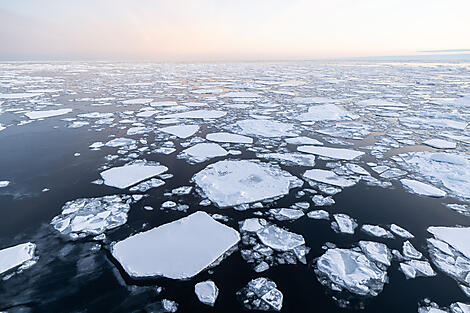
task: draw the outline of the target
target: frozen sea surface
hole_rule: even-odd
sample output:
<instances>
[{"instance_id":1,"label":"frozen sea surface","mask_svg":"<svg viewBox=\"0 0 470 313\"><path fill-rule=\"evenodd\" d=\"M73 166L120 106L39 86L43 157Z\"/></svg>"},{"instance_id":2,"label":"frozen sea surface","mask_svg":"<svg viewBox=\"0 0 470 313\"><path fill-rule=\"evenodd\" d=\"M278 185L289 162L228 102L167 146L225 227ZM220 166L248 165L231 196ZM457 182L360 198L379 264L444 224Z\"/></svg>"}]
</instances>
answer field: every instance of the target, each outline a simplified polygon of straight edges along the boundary
<instances>
[{"instance_id":1,"label":"frozen sea surface","mask_svg":"<svg viewBox=\"0 0 470 313\"><path fill-rule=\"evenodd\" d=\"M172 64L108 62L0 63L0 312L240 312L245 310L385 313L408 312L468 312L470 301L470 127L470 63L466 63L338 62L270 62L260 63Z\"/></svg>"}]
</instances>

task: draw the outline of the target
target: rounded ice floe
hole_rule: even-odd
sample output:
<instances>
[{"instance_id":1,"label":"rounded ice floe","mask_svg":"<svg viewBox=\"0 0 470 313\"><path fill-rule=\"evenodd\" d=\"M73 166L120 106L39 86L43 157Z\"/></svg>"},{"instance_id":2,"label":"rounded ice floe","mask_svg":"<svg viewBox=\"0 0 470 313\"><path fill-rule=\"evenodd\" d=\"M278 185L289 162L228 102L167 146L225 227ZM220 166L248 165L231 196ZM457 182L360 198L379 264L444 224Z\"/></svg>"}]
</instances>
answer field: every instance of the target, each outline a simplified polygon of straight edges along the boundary
<instances>
[{"instance_id":1,"label":"rounded ice floe","mask_svg":"<svg viewBox=\"0 0 470 313\"><path fill-rule=\"evenodd\" d=\"M184 279L192 277L204 270L222 256L231 248L239 242L240 237L237 231L215 220L205 212L199 211L188 216L141 233L136 234L114 244L111 248L112 255L121 265L128 275L135 278L140 278L161 276L174 279Z\"/></svg>"},{"instance_id":2,"label":"rounded ice floe","mask_svg":"<svg viewBox=\"0 0 470 313\"><path fill-rule=\"evenodd\" d=\"M303 184L299 179L285 171L281 170L280 167L266 163L259 162L255 160L224 160L210 165L201 171L194 175L192 179L201 190L203 194L219 207L225 207L234 206L246 203L250 203L266 199L270 199L288 194L291 188L298 187Z\"/></svg>"},{"instance_id":3,"label":"rounded ice floe","mask_svg":"<svg viewBox=\"0 0 470 313\"><path fill-rule=\"evenodd\" d=\"M0 181L0 188L2 188L7 187L10 183L11 182L7 180L4 180Z\"/></svg>"},{"instance_id":4,"label":"rounded ice floe","mask_svg":"<svg viewBox=\"0 0 470 313\"><path fill-rule=\"evenodd\" d=\"M199 300L203 303L208 305L213 306L218 296L219 290L213 281L209 280L208 281L200 282L195 285L195 292Z\"/></svg>"},{"instance_id":5,"label":"rounded ice floe","mask_svg":"<svg viewBox=\"0 0 470 313\"><path fill-rule=\"evenodd\" d=\"M236 143L249 144L253 143L253 139L249 137L241 135L224 132L218 132L216 133L211 133L206 135L206 139L210 141L225 143Z\"/></svg>"},{"instance_id":6,"label":"rounded ice floe","mask_svg":"<svg viewBox=\"0 0 470 313\"><path fill-rule=\"evenodd\" d=\"M0 274L15 268L31 260L35 257L35 253L36 245L30 242L26 242L28 243L18 244L18 245L6 248L0 250Z\"/></svg>"},{"instance_id":7,"label":"rounded ice floe","mask_svg":"<svg viewBox=\"0 0 470 313\"><path fill-rule=\"evenodd\" d=\"M431 139L424 141L423 144L439 149L455 149L456 147L456 143L454 142L449 141L441 139Z\"/></svg>"},{"instance_id":8,"label":"rounded ice floe","mask_svg":"<svg viewBox=\"0 0 470 313\"><path fill-rule=\"evenodd\" d=\"M355 294L375 296L382 291L384 285L387 281L387 272L379 267L362 253L349 249L330 248L324 254L317 259L315 269L316 276L322 284L328 286L332 289L338 291L345 289Z\"/></svg>"},{"instance_id":9,"label":"rounded ice floe","mask_svg":"<svg viewBox=\"0 0 470 313\"><path fill-rule=\"evenodd\" d=\"M349 149L337 148L324 147L312 146L300 146L296 149L301 152L309 153L317 155L334 159L347 160L352 160L361 156L364 155L364 152Z\"/></svg>"},{"instance_id":10,"label":"rounded ice floe","mask_svg":"<svg viewBox=\"0 0 470 313\"><path fill-rule=\"evenodd\" d=\"M413 193L414 193L425 196L438 197L442 197L446 196L446 192L439 189L431 185L423 183L419 181L408 179L401 179L400 181L403 185L404 186Z\"/></svg>"},{"instance_id":11,"label":"rounded ice floe","mask_svg":"<svg viewBox=\"0 0 470 313\"><path fill-rule=\"evenodd\" d=\"M138 183L142 181L163 173L169 169L162 165L144 162L134 162L120 167L114 167L106 170L100 173L100 174L104 181L104 184L110 186L123 189L129 187Z\"/></svg>"}]
</instances>

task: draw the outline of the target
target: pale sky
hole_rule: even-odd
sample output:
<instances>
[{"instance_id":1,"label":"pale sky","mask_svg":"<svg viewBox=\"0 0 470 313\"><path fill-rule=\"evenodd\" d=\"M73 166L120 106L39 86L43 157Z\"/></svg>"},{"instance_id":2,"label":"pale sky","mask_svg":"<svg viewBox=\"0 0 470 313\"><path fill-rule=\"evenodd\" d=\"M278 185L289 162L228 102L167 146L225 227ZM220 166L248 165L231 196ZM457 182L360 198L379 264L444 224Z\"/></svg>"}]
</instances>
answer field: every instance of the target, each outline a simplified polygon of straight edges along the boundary
<instances>
[{"instance_id":1,"label":"pale sky","mask_svg":"<svg viewBox=\"0 0 470 313\"><path fill-rule=\"evenodd\" d=\"M470 0L284 0L194 0L190 1L176 0L0 0L0 59L65 60L82 59L119 60L230 60L253 59L306 59L400 55L415 54L419 51L461 49L470 49Z\"/></svg>"}]
</instances>

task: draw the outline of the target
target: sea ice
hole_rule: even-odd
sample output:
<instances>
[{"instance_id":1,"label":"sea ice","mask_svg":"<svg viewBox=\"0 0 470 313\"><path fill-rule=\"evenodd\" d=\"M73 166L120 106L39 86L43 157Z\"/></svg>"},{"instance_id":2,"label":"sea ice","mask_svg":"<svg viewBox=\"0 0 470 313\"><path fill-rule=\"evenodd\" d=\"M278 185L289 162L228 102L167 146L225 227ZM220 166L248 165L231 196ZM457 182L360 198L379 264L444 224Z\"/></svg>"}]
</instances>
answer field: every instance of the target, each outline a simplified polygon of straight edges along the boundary
<instances>
[{"instance_id":1,"label":"sea ice","mask_svg":"<svg viewBox=\"0 0 470 313\"><path fill-rule=\"evenodd\" d=\"M164 166L157 163L141 162L133 162L119 167L114 167L106 170L100 173L100 174L104 181L104 184L110 186L123 189L123 188L127 188L138 183L142 181L163 173L169 169Z\"/></svg>"},{"instance_id":2,"label":"sea ice","mask_svg":"<svg viewBox=\"0 0 470 313\"><path fill-rule=\"evenodd\" d=\"M187 138L193 135L199 130L199 126L197 125L178 125L174 126L170 126L166 127L160 129L160 131L171 134L183 139Z\"/></svg>"},{"instance_id":3,"label":"sea ice","mask_svg":"<svg viewBox=\"0 0 470 313\"><path fill-rule=\"evenodd\" d=\"M281 162L279 163L290 166L296 166L294 165L313 167L315 164L315 156L301 153L291 152L289 153L271 153L257 154L257 157L269 160Z\"/></svg>"},{"instance_id":4,"label":"sea ice","mask_svg":"<svg viewBox=\"0 0 470 313\"><path fill-rule=\"evenodd\" d=\"M315 146L298 146L297 150L302 152L309 153L317 155L334 159L347 160L352 160L361 156L364 155L364 152L354 150L338 148L321 147Z\"/></svg>"},{"instance_id":5,"label":"sea ice","mask_svg":"<svg viewBox=\"0 0 470 313\"><path fill-rule=\"evenodd\" d=\"M141 233L136 234L114 244L111 249L112 254L130 276L136 278L162 276L174 279L183 279L192 277L201 272L222 256L240 240L239 232L215 220L205 212L199 211L188 216Z\"/></svg>"},{"instance_id":6,"label":"sea ice","mask_svg":"<svg viewBox=\"0 0 470 313\"><path fill-rule=\"evenodd\" d=\"M377 225L364 224L361 226L361 230L366 233L372 236L383 238L394 238L393 234L389 231Z\"/></svg>"},{"instance_id":7,"label":"sea ice","mask_svg":"<svg viewBox=\"0 0 470 313\"><path fill-rule=\"evenodd\" d=\"M273 249L280 251L286 251L291 250L301 245L305 244L303 236L287 231L274 225L271 225L267 227L256 233L261 242L266 245Z\"/></svg>"},{"instance_id":8,"label":"sea ice","mask_svg":"<svg viewBox=\"0 0 470 313\"><path fill-rule=\"evenodd\" d=\"M300 137L286 138L285 140L288 144L301 145L323 145L323 143L315 139L303 136L298 136Z\"/></svg>"},{"instance_id":9,"label":"sea ice","mask_svg":"<svg viewBox=\"0 0 470 313\"><path fill-rule=\"evenodd\" d=\"M309 218L318 219L329 220L329 214L327 211L323 210L314 210L309 212L308 211L307 215Z\"/></svg>"},{"instance_id":10,"label":"sea ice","mask_svg":"<svg viewBox=\"0 0 470 313\"><path fill-rule=\"evenodd\" d=\"M391 224L390 229L393 233L400 237L408 239L410 239L415 238L413 237L415 236L405 229L395 224Z\"/></svg>"},{"instance_id":11,"label":"sea ice","mask_svg":"<svg viewBox=\"0 0 470 313\"><path fill-rule=\"evenodd\" d=\"M82 238L91 235L95 236L104 233L106 230L115 228L124 224L127 222L127 214L130 209L129 203L132 202L129 196L123 195L113 195L96 198L82 198L66 202L62 209L61 213L52 219L51 224L57 231L74 239Z\"/></svg>"},{"instance_id":12,"label":"sea ice","mask_svg":"<svg viewBox=\"0 0 470 313\"><path fill-rule=\"evenodd\" d=\"M359 246L364 254L371 260L377 262L381 263L387 266L391 266L392 255L390 251L386 245L382 243L370 241L360 241Z\"/></svg>"},{"instance_id":13,"label":"sea ice","mask_svg":"<svg viewBox=\"0 0 470 313\"><path fill-rule=\"evenodd\" d=\"M252 160L224 160L210 165L201 171L194 175L192 179L202 191L205 196L220 207L227 207L264 200L286 195L292 187L300 187L303 183L297 178L282 170L277 166Z\"/></svg>"},{"instance_id":14,"label":"sea ice","mask_svg":"<svg viewBox=\"0 0 470 313\"><path fill-rule=\"evenodd\" d=\"M431 185L423 183L419 181L408 179L400 179L401 183L409 190L413 193L414 193L425 196L438 197L444 197L447 193Z\"/></svg>"},{"instance_id":15,"label":"sea ice","mask_svg":"<svg viewBox=\"0 0 470 313\"><path fill-rule=\"evenodd\" d=\"M334 220L331 224L331 226L335 232L342 233L350 234L354 234L354 232L358 225L355 220L346 214L338 213L333 215Z\"/></svg>"},{"instance_id":16,"label":"sea ice","mask_svg":"<svg viewBox=\"0 0 470 313\"><path fill-rule=\"evenodd\" d=\"M441 139L430 139L423 142L424 144L435 148L442 149L455 149L456 147L456 143Z\"/></svg>"},{"instance_id":17,"label":"sea ice","mask_svg":"<svg viewBox=\"0 0 470 313\"><path fill-rule=\"evenodd\" d=\"M36 245L30 242L26 242L28 243L18 244L18 245L6 248L0 250L0 274L4 273L25 263L34 259L35 257L35 253Z\"/></svg>"},{"instance_id":18,"label":"sea ice","mask_svg":"<svg viewBox=\"0 0 470 313\"><path fill-rule=\"evenodd\" d=\"M2 181L0 181L0 188L2 188L7 187L10 183L10 181L4 180Z\"/></svg>"},{"instance_id":19,"label":"sea ice","mask_svg":"<svg viewBox=\"0 0 470 313\"><path fill-rule=\"evenodd\" d=\"M240 128L242 133L246 135L251 135L265 137L288 137L295 136L294 129L293 125L285 123L269 120L249 119L251 120L242 120L237 122L236 125Z\"/></svg>"},{"instance_id":20,"label":"sea ice","mask_svg":"<svg viewBox=\"0 0 470 313\"><path fill-rule=\"evenodd\" d=\"M399 264L401 265L400 266L400 270L403 272L407 279L410 279L421 276L429 277L434 276L437 274L435 272L432 268L428 261L416 260L410 260Z\"/></svg>"},{"instance_id":21,"label":"sea ice","mask_svg":"<svg viewBox=\"0 0 470 313\"><path fill-rule=\"evenodd\" d=\"M215 143L199 143L195 145L182 151L178 156L178 158L187 159L189 162L200 163L212 158L225 156L229 153L219 145Z\"/></svg>"},{"instance_id":22,"label":"sea ice","mask_svg":"<svg viewBox=\"0 0 470 313\"><path fill-rule=\"evenodd\" d=\"M316 260L315 272L319 281L333 290L338 291L345 289L355 294L375 296L382 291L384 285L387 281L387 272L379 267L362 253L349 249L330 248L321 256Z\"/></svg>"},{"instance_id":23,"label":"sea ice","mask_svg":"<svg viewBox=\"0 0 470 313\"><path fill-rule=\"evenodd\" d=\"M57 116L64 115L71 112L73 110L71 109L58 109L56 110L52 110L36 111L32 111L25 113L26 116L31 119L38 119Z\"/></svg>"},{"instance_id":24,"label":"sea ice","mask_svg":"<svg viewBox=\"0 0 470 313\"><path fill-rule=\"evenodd\" d=\"M246 309L251 310L274 311L280 311L282 307L283 299L283 295L277 288L276 284L268 278L261 277L256 279L251 280L246 286L237 292L237 295Z\"/></svg>"},{"instance_id":25,"label":"sea ice","mask_svg":"<svg viewBox=\"0 0 470 313\"><path fill-rule=\"evenodd\" d=\"M203 303L210 306L213 306L218 296L219 290L213 281L209 280L208 281L200 282L195 285L195 292L199 300Z\"/></svg>"},{"instance_id":26,"label":"sea ice","mask_svg":"<svg viewBox=\"0 0 470 313\"><path fill-rule=\"evenodd\" d=\"M339 107L334 104L323 104L321 105L309 106L308 112L299 114L297 118L301 121L321 121L342 120L347 120L356 119L360 117L355 114L349 112Z\"/></svg>"},{"instance_id":27,"label":"sea ice","mask_svg":"<svg viewBox=\"0 0 470 313\"><path fill-rule=\"evenodd\" d=\"M241 135L223 132L219 132L217 133L211 133L206 135L206 139L210 141L226 143L236 143L249 144L253 143L253 139L249 137Z\"/></svg>"},{"instance_id":28,"label":"sea ice","mask_svg":"<svg viewBox=\"0 0 470 313\"><path fill-rule=\"evenodd\" d=\"M185 119L183 118L192 119L214 119L222 117L226 115L227 113L222 111L212 110L195 110L193 111L188 111L184 112L176 113L160 116L157 117L160 118L166 118Z\"/></svg>"},{"instance_id":29,"label":"sea ice","mask_svg":"<svg viewBox=\"0 0 470 313\"><path fill-rule=\"evenodd\" d=\"M319 169L312 169L306 171L303 175L304 178L315 181L340 187L350 187L356 184L355 180L345 178L336 174L332 171Z\"/></svg>"}]
</instances>

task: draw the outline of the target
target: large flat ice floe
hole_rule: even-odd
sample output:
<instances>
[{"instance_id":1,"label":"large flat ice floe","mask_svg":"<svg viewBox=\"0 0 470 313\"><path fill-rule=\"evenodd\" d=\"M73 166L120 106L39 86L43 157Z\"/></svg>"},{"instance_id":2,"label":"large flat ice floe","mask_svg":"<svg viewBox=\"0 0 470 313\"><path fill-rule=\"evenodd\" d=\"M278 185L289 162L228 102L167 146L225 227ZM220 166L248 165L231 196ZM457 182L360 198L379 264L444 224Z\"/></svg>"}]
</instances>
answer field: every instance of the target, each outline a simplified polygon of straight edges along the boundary
<instances>
[{"instance_id":1,"label":"large flat ice floe","mask_svg":"<svg viewBox=\"0 0 470 313\"><path fill-rule=\"evenodd\" d=\"M246 135L251 135L265 137L288 137L297 136L294 132L294 125L270 120L256 119L251 119L249 120L242 120L237 122L236 125L240 128L242 133Z\"/></svg>"},{"instance_id":2,"label":"large flat ice floe","mask_svg":"<svg viewBox=\"0 0 470 313\"><path fill-rule=\"evenodd\" d=\"M170 223L159 226L148 231L136 234L114 244L111 249L112 254L130 276L136 278L154 277L161 276L174 279L183 279L192 277L201 272L222 256L240 240L239 232L216 221L205 212L199 211L188 216Z\"/></svg>"},{"instance_id":3,"label":"large flat ice floe","mask_svg":"<svg viewBox=\"0 0 470 313\"><path fill-rule=\"evenodd\" d=\"M31 119L38 119L57 116L64 115L71 112L73 110L71 109L58 109L56 110L49 110L37 111L33 111L25 113L26 116Z\"/></svg>"},{"instance_id":4,"label":"large flat ice floe","mask_svg":"<svg viewBox=\"0 0 470 313\"><path fill-rule=\"evenodd\" d=\"M100 173L100 174L104 181L104 184L110 186L123 189L123 188L127 188L138 183L142 181L163 173L169 169L164 166L157 163L139 162L132 162L134 163L127 164L123 166L110 168Z\"/></svg>"},{"instance_id":5,"label":"large flat ice floe","mask_svg":"<svg viewBox=\"0 0 470 313\"><path fill-rule=\"evenodd\" d=\"M323 104L321 105L317 105L309 107L308 112L300 114L297 118L301 121L322 121L343 120L350 120L359 118L359 116L355 114L349 112L339 107L334 104Z\"/></svg>"},{"instance_id":6,"label":"large flat ice floe","mask_svg":"<svg viewBox=\"0 0 470 313\"><path fill-rule=\"evenodd\" d=\"M34 259L36 246L34 243L28 242L27 243L19 244L18 245L6 248L0 250L0 274L15 268L25 263Z\"/></svg>"},{"instance_id":7,"label":"large flat ice floe","mask_svg":"<svg viewBox=\"0 0 470 313\"><path fill-rule=\"evenodd\" d=\"M403 185L404 186L412 192L421 195L435 197L444 197L447 193L431 185L423 183L419 181L408 179L401 179L400 181Z\"/></svg>"},{"instance_id":8,"label":"large flat ice floe","mask_svg":"<svg viewBox=\"0 0 470 313\"><path fill-rule=\"evenodd\" d=\"M301 180L276 166L254 160L224 160L210 165L193 176L193 180L202 191L204 195L214 203L220 207L226 207L268 199L286 195L291 188L298 187L303 184Z\"/></svg>"},{"instance_id":9,"label":"large flat ice floe","mask_svg":"<svg viewBox=\"0 0 470 313\"><path fill-rule=\"evenodd\" d=\"M317 155L334 159L348 160L352 160L361 156L364 155L364 152L349 149L337 148L322 147L314 146L299 146L297 149L298 151Z\"/></svg>"},{"instance_id":10,"label":"large flat ice floe","mask_svg":"<svg viewBox=\"0 0 470 313\"><path fill-rule=\"evenodd\" d=\"M159 116L157 117L160 118L173 118L178 119L178 118L182 119L186 118L189 119L214 119L222 117L226 115L227 113L223 111L213 110L192 110L194 111L189 111L170 114Z\"/></svg>"},{"instance_id":11,"label":"large flat ice floe","mask_svg":"<svg viewBox=\"0 0 470 313\"><path fill-rule=\"evenodd\" d=\"M426 179L430 183L446 191L449 195L458 197L459 198L470 199L470 157L464 154L441 152L415 152L399 155L399 164L405 169L412 171Z\"/></svg>"}]
</instances>

